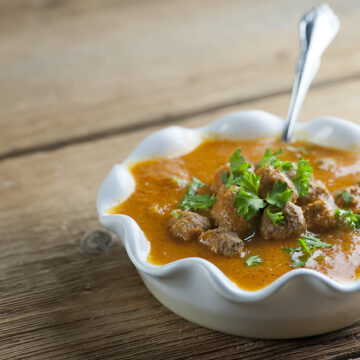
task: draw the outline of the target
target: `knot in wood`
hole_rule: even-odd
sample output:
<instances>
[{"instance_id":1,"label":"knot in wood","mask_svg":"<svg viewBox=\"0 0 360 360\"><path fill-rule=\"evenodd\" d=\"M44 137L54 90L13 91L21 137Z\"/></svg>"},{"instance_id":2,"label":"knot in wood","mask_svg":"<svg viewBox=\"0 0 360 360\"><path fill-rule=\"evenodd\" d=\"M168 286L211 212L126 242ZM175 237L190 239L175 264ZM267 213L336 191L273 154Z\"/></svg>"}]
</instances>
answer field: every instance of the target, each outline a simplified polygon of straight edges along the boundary
<instances>
[{"instance_id":1,"label":"knot in wood","mask_svg":"<svg viewBox=\"0 0 360 360\"><path fill-rule=\"evenodd\" d=\"M105 252L112 244L113 240L112 236L108 233L104 231L100 230L96 230L89 233L85 234L82 240L82 250L88 253L93 254L99 254Z\"/></svg>"}]
</instances>

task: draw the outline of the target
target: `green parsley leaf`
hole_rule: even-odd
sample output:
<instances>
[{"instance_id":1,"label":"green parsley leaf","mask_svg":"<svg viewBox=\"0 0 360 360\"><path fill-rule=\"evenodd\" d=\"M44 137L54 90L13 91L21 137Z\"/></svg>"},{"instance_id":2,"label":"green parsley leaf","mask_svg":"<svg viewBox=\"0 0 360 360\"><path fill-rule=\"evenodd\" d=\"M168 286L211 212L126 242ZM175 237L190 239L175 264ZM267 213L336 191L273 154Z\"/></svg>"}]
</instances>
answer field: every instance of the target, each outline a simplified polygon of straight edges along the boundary
<instances>
[{"instance_id":1,"label":"green parsley leaf","mask_svg":"<svg viewBox=\"0 0 360 360\"><path fill-rule=\"evenodd\" d=\"M269 217L274 225L279 225L283 223L284 223L284 216L282 211L276 212L271 212L270 210L270 206L268 206L265 210L265 214Z\"/></svg>"},{"instance_id":2,"label":"green parsley leaf","mask_svg":"<svg viewBox=\"0 0 360 360\"><path fill-rule=\"evenodd\" d=\"M300 158L298 161L297 166L297 170L296 175L293 181L293 182L298 193L299 197L308 195L308 191L310 184L310 180L312 173L312 168L308 161L303 159L304 158Z\"/></svg>"},{"instance_id":3,"label":"green parsley leaf","mask_svg":"<svg viewBox=\"0 0 360 360\"><path fill-rule=\"evenodd\" d=\"M257 195L251 192L249 192L242 188L237 191L234 202L234 206L239 214L243 216L246 221L250 220L255 214L259 212L259 210L265 207L265 202Z\"/></svg>"},{"instance_id":4,"label":"green parsley leaf","mask_svg":"<svg viewBox=\"0 0 360 360\"><path fill-rule=\"evenodd\" d=\"M300 258L294 261L291 265L292 267L297 268L304 267L309 258L310 257L306 257L302 259L300 259Z\"/></svg>"},{"instance_id":5,"label":"green parsley leaf","mask_svg":"<svg viewBox=\"0 0 360 360\"><path fill-rule=\"evenodd\" d=\"M222 178L220 179L222 179L222 183L225 184L227 183L228 179L227 171L225 169L222 174ZM231 172L229 177L232 175Z\"/></svg>"},{"instance_id":6,"label":"green parsley leaf","mask_svg":"<svg viewBox=\"0 0 360 360\"><path fill-rule=\"evenodd\" d=\"M244 216L244 220L249 220L261 209L265 207L265 202L258 195L258 191L260 183L260 177L251 172L246 170L240 178L237 184L240 188L239 190L235 190L236 194L234 202L234 206L239 214Z\"/></svg>"},{"instance_id":7,"label":"green parsley leaf","mask_svg":"<svg viewBox=\"0 0 360 360\"><path fill-rule=\"evenodd\" d=\"M253 173L249 171L246 171L241 178L239 182L239 186L243 187L245 190L257 195L258 195L258 191L260 184L260 176Z\"/></svg>"},{"instance_id":8,"label":"green parsley leaf","mask_svg":"<svg viewBox=\"0 0 360 360\"><path fill-rule=\"evenodd\" d=\"M294 167L291 161L281 161L279 165L279 167L281 171L286 173L289 172L289 171L294 169Z\"/></svg>"},{"instance_id":9,"label":"green parsley leaf","mask_svg":"<svg viewBox=\"0 0 360 360\"><path fill-rule=\"evenodd\" d=\"M276 180L271 191L267 194L266 199L267 202L272 205L282 208L284 207L285 203L291 199L293 191L287 187L287 183Z\"/></svg>"},{"instance_id":10,"label":"green parsley leaf","mask_svg":"<svg viewBox=\"0 0 360 360\"><path fill-rule=\"evenodd\" d=\"M245 161L245 159L241 154L241 148L238 148L231 156L229 161L230 165L231 174L235 177L240 175L244 173L245 171L251 167L251 165Z\"/></svg>"},{"instance_id":11,"label":"green parsley leaf","mask_svg":"<svg viewBox=\"0 0 360 360\"><path fill-rule=\"evenodd\" d=\"M256 255L248 257L246 261L245 262L247 266L252 267L250 266L255 266L263 262L262 258L260 256Z\"/></svg>"},{"instance_id":12,"label":"green parsley leaf","mask_svg":"<svg viewBox=\"0 0 360 360\"><path fill-rule=\"evenodd\" d=\"M302 236L307 246L314 251L315 250L319 248L331 248L332 246L331 244L324 242L323 243L320 239L309 233Z\"/></svg>"},{"instance_id":13,"label":"green parsley leaf","mask_svg":"<svg viewBox=\"0 0 360 360\"><path fill-rule=\"evenodd\" d=\"M211 209L217 200L215 196L214 195L210 196L209 194L186 194L183 199L179 205L179 208L186 211L192 211L196 212L200 210L206 210Z\"/></svg>"},{"instance_id":14,"label":"green parsley leaf","mask_svg":"<svg viewBox=\"0 0 360 360\"><path fill-rule=\"evenodd\" d=\"M205 186L205 184L195 177L193 177L192 182L189 186L187 191L187 195L194 195L198 189L204 186Z\"/></svg>"},{"instance_id":15,"label":"green parsley leaf","mask_svg":"<svg viewBox=\"0 0 360 360\"><path fill-rule=\"evenodd\" d=\"M264 153L262 160L260 161L256 167L256 169L270 165L277 167L279 166L280 162L280 160L275 157L281 154L282 154L283 150L281 149L280 149L276 152L273 153L270 148L267 148Z\"/></svg>"},{"instance_id":16,"label":"green parsley leaf","mask_svg":"<svg viewBox=\"0 0 360 360\"><path fill-rule=\"evenodd\" d=\"M186 181L179 179L175 177L171 179L173 180L172 181L183 187L188 186L188 183Z\"/></svg>"},{"instance_id":17,"label":"green parsley leaf","mask_svg":"<svg viewBox=\"0 0 360 360\"><path fill-rule=\"evenodd\" d=\"M342 196L343 198L343 202L344 200L345 205L349 205L350 202L354 199L352 195L348 192L346 191L342 191L338 193L337 196L340 197Z\"/></svg>"},{"instance_id":18,"label":"green parsley leaf","mask_svg":"<svg viewBox=\"0 0 360 360\"><path fill-rule=\"evenodd\" d=\"M308 246L305 239L301 238L298 239L298 243L299 243L302 250L305 255L311 256L311 251Z\"/></svg>"},{"instance_id":19,"label":"green parsley leaf","mask_svg":"<svg viewBox=\"0 0 360 360\"><path fill-rule=\"evenodd\" d=\"M291 258L293 262L291 266L296 268L303 267L311 256L312 256L316 249L326 248L330 248L333 246L330 244L322 241L310 233L303 235L303 237L298 239L298 244L299 242L300 247L294 248L283 248L283 250L289 253ZM320 260L324 257L319 256L313 260Z\"/></svg>"},{"instance_id":20,"label":"green parsley leaf","mask_svg":"<svg viewBox=\"0 0 360 360\"><path fill-rule=\"evenodd\" d=\"M177 211L176 213L176 210L173 210L171 214L172 216L178 219L181 217L181 213L180 215Z\"/></svg>"},{"instance_id":21,"label":"green parsley leaf","mask_svg":"<svg viewBox=\"0 0 360 360\"><path fill-rule=\"evenodd\" d=\"M192 182L188 187L187 191L184 197L180 203L178 207L183 210L188 211L194 211L196 212L200 210L205 210L210 209L214 205L217 200L214 195L210 196L209 194L196 194L197 190L206 185L194 176Z\"/></svg>"},{"instance_id":22,"label":"green parsley leaf","mask_svg":"<svg viewBox=\"0 0 360 360\"><path fill-rule=\"evenodd\" d=\"M303 153L301 154L307 155L308 153L308 149L305 147L303 147L299 150Z\"/></svg>"},{"instance_id":23,"label":"green parsley leaf","mask_svg":"<svg viewBox=\"0 0 360 360\"><path fill-rule=\"evenodd\" d=\"M238 177L234 177L233 173L230 173L229 177L228 178L225 170L222 177L222 182L225 184L225 188L230 187L228 186L235 185L239 180L239 178Z\"/></svg>"},{"instance_id":24,"label":"green parsley leaf","mask_svg":"<svg viewBox=\"0 0 360 360\"><path fill-rule=\"evenodd\" d=\"M360 228L360 215L356 214L353 213L352 210L348 210L336 209L335 211L335 215L339 221L350 226L351 228L355 230Z\"/></svg>"}]
</instances>

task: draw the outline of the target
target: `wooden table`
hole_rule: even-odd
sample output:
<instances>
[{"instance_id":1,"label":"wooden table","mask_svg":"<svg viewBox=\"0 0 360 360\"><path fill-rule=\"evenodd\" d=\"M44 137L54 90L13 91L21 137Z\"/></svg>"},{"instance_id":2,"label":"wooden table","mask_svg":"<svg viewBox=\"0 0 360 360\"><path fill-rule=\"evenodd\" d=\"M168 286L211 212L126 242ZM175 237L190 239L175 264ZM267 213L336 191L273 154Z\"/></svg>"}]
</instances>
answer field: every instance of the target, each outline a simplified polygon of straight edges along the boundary
<instances>
[{"instance_id":1,"label":"wooden table","mask_svg":"<svg viewBox=\"0 0 360 360\"><path fill-rule=\"evenodd\" d=\"M297 24L302 13L319 2L311 0L296 1L236 0L196 0L173 1L159 0L88 1L36 0L0 0L0 9L0 321L0 359L338 359L360 357L360 324L327 335L288 341L263 341L230 336L205 329L183 320L162 306L145 288L119 241L99 226L95 206L97 189L113 164L121 162L141 139L161 127L176 124L193 127L205 124L228 112L245 109L263 109L285 117L289 100L295 61L299 52ZM356 0L334 0L329 3L339 16L342 24L341 31L323 58L323 64L301 112L301 120L308 120L324 114L341 117L360 123L360 30L360 3Z\"/></svg>"}]
</instances>

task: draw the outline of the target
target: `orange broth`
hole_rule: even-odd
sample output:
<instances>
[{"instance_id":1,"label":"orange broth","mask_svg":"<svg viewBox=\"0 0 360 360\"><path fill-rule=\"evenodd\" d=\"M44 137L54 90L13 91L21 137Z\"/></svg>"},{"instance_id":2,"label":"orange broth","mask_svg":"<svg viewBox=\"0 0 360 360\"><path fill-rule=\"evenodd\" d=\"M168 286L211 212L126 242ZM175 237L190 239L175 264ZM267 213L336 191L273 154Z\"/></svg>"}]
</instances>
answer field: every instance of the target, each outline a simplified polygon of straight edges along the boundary
<instances>
[{"instance_id":1,"label":"orange broth","mask_svg":"<svg viewBox=\"0 0 360 360\"><path fill-rule=\"evenodd\" d=\"M177 158L162 158L137 163L130 169L136 181L136 188L133 194L124 202L110 210L111 213L119 213L129 215L138 223L151 245L148 261L154 264L160 265L188 257L200 257L208 260L217 266L234 282L240 287L247 290L257 290L266 286L285 273L292 270L290 256L281 248L298 246L297 239L289 239L285 241L265 241L258 236L246 241L243 253L237 257L227 257L213 253L206 247L198 242L184 242L174 238L168 230L168 223L172 211L176 208L186 192L185 188L173 181L174 177L190 182L193 176L210 185L218 167L227 162L233 151L239 147L248 162L255 163L261 159L266 148L270 147L274 151L282 147L284 152L281 156L281 160L297 161L300 155L311 163L315 178L323 181L330 191L355 184L360 180L360 154L353 152L326 148L307 143L295 143L287 147L281 146L278 140L270 139L257 139L240 141L218 140L207 140L191 152ZM333 244L332 248L318 250L323 258L317 261L313 261L306 265L339 281L349 281L357 279L360 274L360 233L342 229L319 235L321 240ZM249 268L244 261L250 255L258 255L263 259L263 263ZM323 169L315 164L322 158L331 158L335 160L335 165L328 169ZM210 191L208 186L203 191Z\"/></svg>"}]
</instances>

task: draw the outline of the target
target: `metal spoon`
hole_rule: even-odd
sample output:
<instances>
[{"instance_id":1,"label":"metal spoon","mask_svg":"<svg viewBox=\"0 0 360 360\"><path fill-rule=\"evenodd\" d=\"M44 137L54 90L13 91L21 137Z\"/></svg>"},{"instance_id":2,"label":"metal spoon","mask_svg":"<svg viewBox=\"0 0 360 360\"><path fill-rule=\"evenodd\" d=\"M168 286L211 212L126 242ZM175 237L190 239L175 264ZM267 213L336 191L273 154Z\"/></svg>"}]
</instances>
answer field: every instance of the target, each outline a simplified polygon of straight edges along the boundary
<instances>
[{"instance_id":1,"label":"metal spoon","mask_svg":"<svg viewBox=\"0 0 360 360\"><path fill-rule=\"evenodd\" d=\"M320 66L320 59L322 54L338 32L340 24L337 17L327 4L322 4L305 14L300 23L300 27L301 53L298 60L292 94L287 116L287 120L282 139L285 142L289 142L292 136L295 122L298 116L302 104L309 87Z\"/></svg>"}]
</instances>

